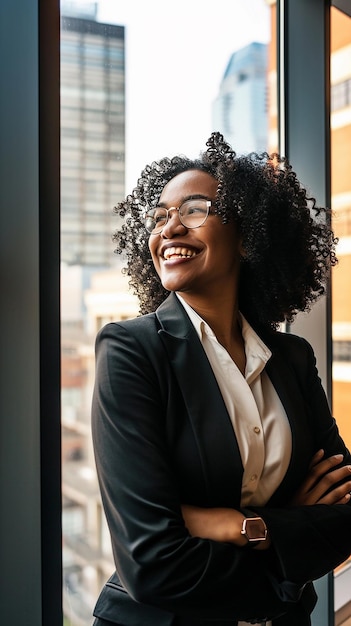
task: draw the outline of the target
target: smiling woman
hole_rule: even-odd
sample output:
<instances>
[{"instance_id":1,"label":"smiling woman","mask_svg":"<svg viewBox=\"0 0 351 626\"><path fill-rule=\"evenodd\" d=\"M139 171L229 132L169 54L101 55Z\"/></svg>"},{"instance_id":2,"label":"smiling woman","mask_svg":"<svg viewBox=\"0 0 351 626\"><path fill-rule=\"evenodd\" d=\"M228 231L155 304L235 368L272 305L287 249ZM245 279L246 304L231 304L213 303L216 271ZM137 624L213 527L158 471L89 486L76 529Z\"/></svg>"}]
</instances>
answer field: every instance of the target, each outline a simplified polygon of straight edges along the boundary
<instances>
[{"instance_id":1,"label":"smiling woman","mask_svg":"<svg viewBox=\"0 0 351 626\"><path fill-rule=\"evenodd\" d=\"M283 626L308 626L316 598L312 583L351 554L351 456L339 435L319 379L311 346L300 337L276 331L280 321L290 320L324 293L327 271L336 263L333 234L323 217L329 213L308 196L285 158L259 154L238 157L219 132L214 132L200 158L193 160L183 157L166 158L145 167L132 193L115 210L125 221L115 235L118 252L125 254L130 282L140 299L142 317L106 325L97 336L96 378L92 412L94 445L102 498L111 536L116 570L103 589L95 608L96 626L106 624L157 626L231 626L267 622Z\"/></svg>"}]
</instances>

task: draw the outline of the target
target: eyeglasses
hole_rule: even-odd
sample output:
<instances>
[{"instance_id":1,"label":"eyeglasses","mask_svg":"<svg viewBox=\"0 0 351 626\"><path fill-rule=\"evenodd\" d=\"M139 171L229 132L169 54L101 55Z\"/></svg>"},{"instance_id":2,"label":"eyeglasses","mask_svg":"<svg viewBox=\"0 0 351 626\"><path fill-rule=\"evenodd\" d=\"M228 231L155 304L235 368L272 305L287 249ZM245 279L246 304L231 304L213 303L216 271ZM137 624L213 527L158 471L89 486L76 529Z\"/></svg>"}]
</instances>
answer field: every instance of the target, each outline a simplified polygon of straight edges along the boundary
<instances>
[{"instance_id":1,"label":"eyeglasses","mask_svg":"<svg viewBox=\"0 0 351 626\"><path fill-rule=\"evenodd\" d=\"M161 207L157 207L146 211L143 217L145 227L148 232L152 234L156 234L160 233L169 220L169 213L174 210L178 211L179 219L182 225L189 229L197 228L205 223L210 212L210 208L214 204L209 200L201 198L199 199L190 199L183 202L180 207L172 207L168 209Z\"/></svg>"}]
</instances>

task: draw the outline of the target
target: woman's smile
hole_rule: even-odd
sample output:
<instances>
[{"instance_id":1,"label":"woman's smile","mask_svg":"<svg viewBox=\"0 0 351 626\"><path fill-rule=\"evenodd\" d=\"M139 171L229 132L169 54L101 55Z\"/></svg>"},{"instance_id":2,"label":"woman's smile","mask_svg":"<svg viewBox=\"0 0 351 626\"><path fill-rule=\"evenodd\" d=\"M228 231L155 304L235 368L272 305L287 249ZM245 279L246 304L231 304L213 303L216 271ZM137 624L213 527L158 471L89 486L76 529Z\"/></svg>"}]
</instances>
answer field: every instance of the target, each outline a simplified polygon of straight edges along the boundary
<instances>
[{"instance_id":1,"label":"woman's smile","mask_svg":"<svg viewBox=\"0 0 351 626\"><path fill-rule=\"evenodd\" d=\"M192 247L190 247L186 244L177 243L176 247L173 243L164 246L162 252L163 260L168 261L172 260L172 261L181 259L182 260L186 259L187 260L194 258L201 251L196 250Z\"/></svg>"}]
</instances>

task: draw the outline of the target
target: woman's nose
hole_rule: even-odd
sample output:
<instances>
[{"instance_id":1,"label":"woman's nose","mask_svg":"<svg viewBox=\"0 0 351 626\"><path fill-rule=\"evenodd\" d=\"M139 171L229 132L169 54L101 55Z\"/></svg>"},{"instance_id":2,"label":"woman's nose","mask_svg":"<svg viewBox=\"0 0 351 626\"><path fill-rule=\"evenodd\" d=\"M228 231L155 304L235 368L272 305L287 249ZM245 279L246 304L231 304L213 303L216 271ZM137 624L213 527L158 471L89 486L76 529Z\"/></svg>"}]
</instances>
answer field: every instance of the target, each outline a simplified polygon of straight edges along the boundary
<instances>
[{"instance_id":1,"label":"woman's nose","mask_svg":"<svg viewBox=\"0 0 351 626\"><path fill-rule=\"evenodd\" d=\"M181 223L179 215L179 211L176 209L171 209L168 214L168 220L161 232L161 236L166 239L171 238L175 235L180 234L184 234L188 229Z\"/></svg>"}]
</instances>

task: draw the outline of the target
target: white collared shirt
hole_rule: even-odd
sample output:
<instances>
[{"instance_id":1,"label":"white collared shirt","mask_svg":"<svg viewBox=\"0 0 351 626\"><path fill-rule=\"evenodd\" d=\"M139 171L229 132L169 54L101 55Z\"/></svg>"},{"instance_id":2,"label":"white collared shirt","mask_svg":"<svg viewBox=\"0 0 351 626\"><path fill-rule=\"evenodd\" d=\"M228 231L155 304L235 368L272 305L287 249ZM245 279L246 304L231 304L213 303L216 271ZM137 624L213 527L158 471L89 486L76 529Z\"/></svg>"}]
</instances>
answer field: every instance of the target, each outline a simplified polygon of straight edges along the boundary
<instances>
[{"instance_id":1,"label":"white collared shirt","mask_svg":"<svg viewBox=\"0 0 351 626\"><path fill-rule=\"evenodd\" d=\"M292 444L290 427L285 410L264 368L272 353L241 314L242 334L245 346L246 360L245 376L244 377L226 350L218 341L208 324L177 294L198 334L215 376L232 423L238 444L244 469L242 485L241 506L262 506L268 501L281 482L287 470L290 461Z\"/></svg>"}]
</instances>

